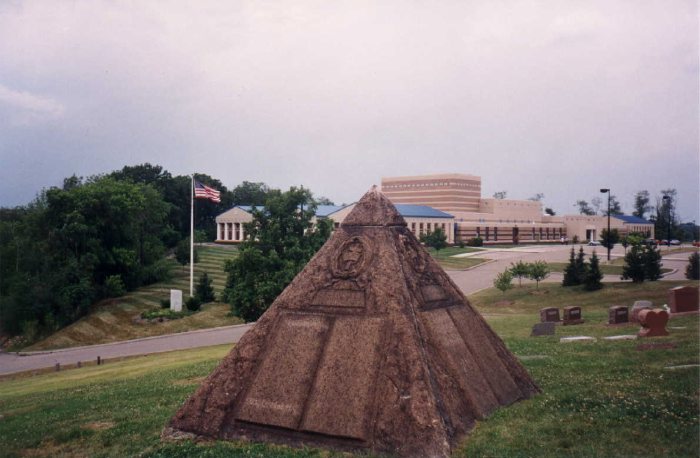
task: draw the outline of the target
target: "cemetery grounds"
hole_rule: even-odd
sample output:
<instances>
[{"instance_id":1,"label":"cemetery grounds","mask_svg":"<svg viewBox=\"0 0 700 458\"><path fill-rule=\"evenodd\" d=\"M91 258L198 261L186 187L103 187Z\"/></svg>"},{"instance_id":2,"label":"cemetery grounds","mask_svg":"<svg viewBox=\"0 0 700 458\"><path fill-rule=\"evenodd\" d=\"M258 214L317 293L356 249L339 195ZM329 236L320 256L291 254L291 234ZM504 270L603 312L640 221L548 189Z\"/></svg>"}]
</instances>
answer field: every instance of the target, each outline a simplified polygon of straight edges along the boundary
<instances>
[{"instance_id":1,"label":"cemetery grounds","mask_svg":"<svg viewBox=\"0 0 700 458\"><path fill-rule=\"evenodd\" d=\"M698 456L699 444L698 410L700 346L697 314L672 318L669 325L670 336L643 340L605 341L601 337L636 333L638 326L606 326L609 305L630 305L636 300L650 300L656 305L666 304L668 288L698 283L684 282L619 283L607 284L603 290L589 294L576 287L564 288L556 284L516 287L504 294L492 288L468 298L521 361L543 391L541 395L498 410L477 425L453 456L559 457L564 456ZM295 449L258 444L218 442L202 443L160 443L160 432L168 419L231 348L227 345L132 358L68 371L0 379L0 456L119 456L178 457L257 456L324 457L349 455L313 449ZM585 324L557 327L555 336L529 337L532 325L539 320L539 308L550 306L562 308L568 305L581 305ZM597 337L595 342L559 343L560 337L577 335Z\"/></svg>"}]
</instances>

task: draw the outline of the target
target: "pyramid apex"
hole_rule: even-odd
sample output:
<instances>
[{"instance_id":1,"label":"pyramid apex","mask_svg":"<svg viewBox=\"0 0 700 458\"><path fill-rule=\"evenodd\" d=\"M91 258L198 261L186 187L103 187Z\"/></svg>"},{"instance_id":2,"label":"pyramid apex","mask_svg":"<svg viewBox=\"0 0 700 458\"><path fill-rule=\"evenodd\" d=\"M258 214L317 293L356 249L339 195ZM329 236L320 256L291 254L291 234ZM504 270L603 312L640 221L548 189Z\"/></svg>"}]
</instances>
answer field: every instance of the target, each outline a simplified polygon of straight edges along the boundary
<instances>
[{"instance_id":1,"label":"pyramid apex","mask_svg":"<svg viewBox=\"0 0 700 458\"><path fill-rule=\"evenodd\" d=\"M386 196L379 190L378 186L373 185L370 189L357 203L355 207L343 221L342 226L406 226L407 224L396 208Z\"/></svg>"}]
</instances>

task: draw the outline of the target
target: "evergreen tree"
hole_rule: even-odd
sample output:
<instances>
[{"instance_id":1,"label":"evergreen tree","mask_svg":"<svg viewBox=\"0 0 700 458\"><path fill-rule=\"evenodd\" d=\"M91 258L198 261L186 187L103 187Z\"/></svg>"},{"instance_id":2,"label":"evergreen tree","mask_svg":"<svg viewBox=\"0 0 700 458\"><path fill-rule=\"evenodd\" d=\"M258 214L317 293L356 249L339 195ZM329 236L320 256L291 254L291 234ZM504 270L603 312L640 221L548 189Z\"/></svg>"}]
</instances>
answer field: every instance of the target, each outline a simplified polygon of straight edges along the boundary
<instances>
[{"instance_id":1,"label":"evergreen tree","mask_svg":"<svg viewBox=\"0 0 700 458\"><path fill-rule=\"evenodd\" d=\"M599 262L598 258L595 251L594 251L591 256L588 268L587 268L584 280L583 282L585 290L590 291L598 290L603 287L602 282L603 275L600 269Z\"/></svg>"},{"instance_id":2,"label":"evergreen tree","mask_svg":"<svg viewBox=\"0 0 700 458\"><path fill-rule=\"evenodd\" d=\"M686 278L692 280L700 280L700 255L697 251L689 256L685 274Z\"/></svg>"},{"instance_id":3,"label":"evergreen tree","mask_svg":"<svg viewBox=\"0 0 700 458\"><path fill-rule=\"evenodd\" d=\"M200 277L198 283L195 288L195 297L202 303L207 303L211 302L215 300L215 295L214 290L212 286L212 279L209 278L207 273L205 271Z\"/></svg>"},{"instance_id":4,"label":"evergreen tree","mask_svg":"<svg viewBox=\"0 0 700 458\"><path fill-rule=\"evenodd\" d=\"M563 287L579 285L580 282L577 265L575 257L575 251L573 246L570 251L570 255L569 262L564 270L564 276L562 284Z\"/></svg>"},{"instance_id":5,"label":"evergreen tree","mask_svg":"<svg viewBox=\"0 0 700 458\"><path fill-rule=\"evenodd\" d=\"M661 252L655 248L649 246L645 246L642 255L644 266L644 275L646 280L655 281L661 278Z\"/></svg>"},{"instance_id":6,"label":"evergreen tree","mask_svg":"<svg viewBox=\"0 0 700 458\"><path fill-rule=\"evenodd\" d=\"M420 241L426 245L426 246L434 248L437 251L447 246L447 239L446 235L441 228L438 228L433 231L427 234L421 234Z\"/></svg>"},{"instance_id":7,"label":"evergreen tree","mask_svg":"<svg viewBox=\"0 0 700 458\"><path fill-rule=\"evenodd\" d=\"M577 285L583 283L586 274L587 266L585 260L585 253L582 246L581 246L575 261L575 269Z\"/></svg>"},{"instance_id":8,"label":"evergreen tree","mask_svg":"<svg viewBox=\"0 0 700 458\"><path fill-rule=\"evenodd\" d=\"M644 281L645 275L644 255L642 245L634 244L625 256L625 264L623 267L622 279L625 280L630 279L635 283L640 283Z\"/></svg>"}]
</instances>

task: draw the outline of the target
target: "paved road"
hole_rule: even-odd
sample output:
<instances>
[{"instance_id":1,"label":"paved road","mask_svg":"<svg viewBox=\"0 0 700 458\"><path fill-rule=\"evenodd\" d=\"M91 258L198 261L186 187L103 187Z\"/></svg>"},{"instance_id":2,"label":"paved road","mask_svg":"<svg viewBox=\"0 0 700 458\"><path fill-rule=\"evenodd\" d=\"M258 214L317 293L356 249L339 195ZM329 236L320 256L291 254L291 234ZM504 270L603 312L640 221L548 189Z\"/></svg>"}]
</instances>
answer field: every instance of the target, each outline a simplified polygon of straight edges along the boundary
<instances>
[{"instance_id":1,"label":"paved road","mask_svg":"<svg viewBox=\"0 0 700 458\"><path fill-rule=\"evenodd\" d=\"M62 365L74 364L78 362L95 361L98 356L105 359L139 355L237 342L244 333L254 325L244 324L173 334L92 346L76 347L59 350L25 353L0 353L0 375L4 375L55 366L56 362Z\"/></svg>"},{"instance_id":2,"label":"paved road","mask_svg":"<svg viewBox=\"0 0 700 458\"><path fill-rule=\"evenodd\" d=\"M62 365L75 364L79 361L94 361L99 356L107 359L229 343L235 343L253 325L236 325L107 344L27 354L0 353L0 375L51 367L58 363ZM487 263L466 271L450 271L449 275L467 295L492 286L496 274L502 271L512 263L520 259L529 262L540 260L551 262L568 262L570 246L553 245L511 248L507 249L491 249L469 255L492 260ZM683 280L688 254L673 254L663 259L664 267L678 270L663 277L668 280ZM612 252L612 258L625 256L623 247L616 247ZM560 282L562 278L561 274L552 274L546 281ZM607 254L605 248L597 247L596 251L603 261ZM605 276L604 281L620 281L619 276ZM584 246L584 251L589 254L593 251L593 247Z\"/></svg>"}]
</instances>

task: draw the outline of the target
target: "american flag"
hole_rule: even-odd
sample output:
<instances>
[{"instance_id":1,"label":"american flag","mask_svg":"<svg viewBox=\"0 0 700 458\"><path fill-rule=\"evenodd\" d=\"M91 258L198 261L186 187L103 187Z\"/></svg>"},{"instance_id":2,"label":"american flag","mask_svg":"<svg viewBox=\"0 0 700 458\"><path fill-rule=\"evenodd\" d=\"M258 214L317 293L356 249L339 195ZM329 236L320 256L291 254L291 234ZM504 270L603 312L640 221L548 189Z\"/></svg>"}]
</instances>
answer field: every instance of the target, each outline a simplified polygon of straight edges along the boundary
<instances>
[{"instance_id":1,"label":"american flag","mask_svg":"<svg viewBox=\"0 0 700 458\"><path fill-rule=\"evenodd\" d=\"M199 182L195 180L194 183L194 194L195 198L201 198L208 199L216 203L220 203L220 192L210 187L206 186Z\"/></svg>"}]
</instances>

